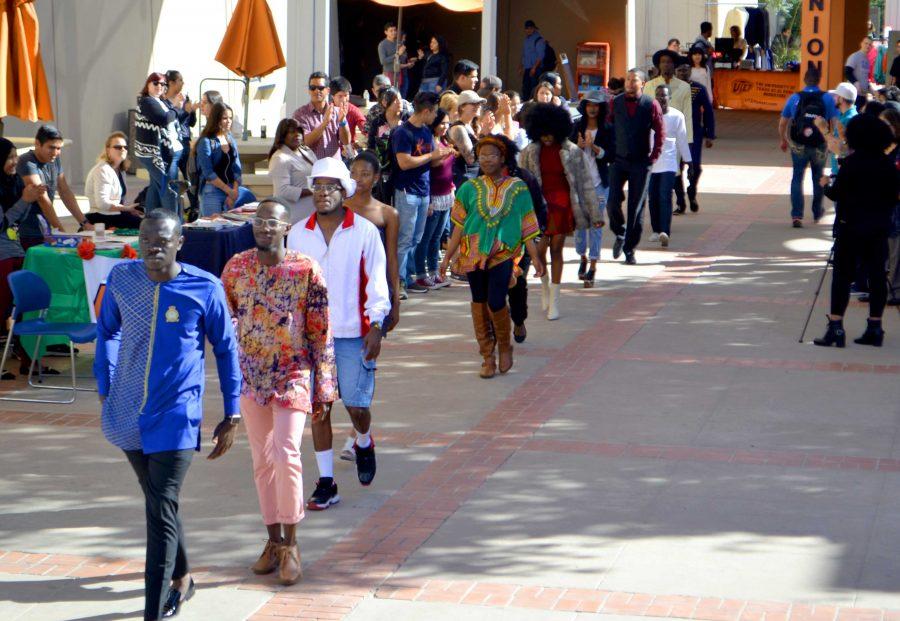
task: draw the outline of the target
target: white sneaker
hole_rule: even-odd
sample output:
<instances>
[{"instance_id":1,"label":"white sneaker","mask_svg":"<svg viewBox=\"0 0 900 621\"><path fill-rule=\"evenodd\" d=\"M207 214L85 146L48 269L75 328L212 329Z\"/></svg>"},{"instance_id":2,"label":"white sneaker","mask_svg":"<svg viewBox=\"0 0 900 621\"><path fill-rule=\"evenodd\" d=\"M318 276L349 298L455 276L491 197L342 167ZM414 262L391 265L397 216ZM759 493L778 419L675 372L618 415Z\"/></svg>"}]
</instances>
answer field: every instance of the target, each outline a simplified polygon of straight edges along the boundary
<instances>
[{"instance_id":1,"label":"white sneaker","mask_svg":"<svg viewBox=\"0 0 900 621\"><path fill-rule=\"evenodd\" d=\"M658 242L660 239L660 234L653 232L649 237L648 241L651 242Z\"/></svg>"},{"instance_id":2,"label":"white sneaker","mask_svg":"<svg viewBox=\"0 0 900 621\"><path fill-rule=\"evenodd\" d=\"M354 448L355 440L355 436L345 438L345 443L340 455L340 459L345 461L356 462L356 454Z\"/></svg>"},{"instance_id":3,"label":"white sneaker","mask_svg":"<svg viewBox=\"0 0 900 621\"><path fill-rule=\"evenodd\" d=\"M668 247L669 243L669 235L664 232L663 232L658 235L658 238L660 242L662 247Z\"/></svg>"}]
</instances>

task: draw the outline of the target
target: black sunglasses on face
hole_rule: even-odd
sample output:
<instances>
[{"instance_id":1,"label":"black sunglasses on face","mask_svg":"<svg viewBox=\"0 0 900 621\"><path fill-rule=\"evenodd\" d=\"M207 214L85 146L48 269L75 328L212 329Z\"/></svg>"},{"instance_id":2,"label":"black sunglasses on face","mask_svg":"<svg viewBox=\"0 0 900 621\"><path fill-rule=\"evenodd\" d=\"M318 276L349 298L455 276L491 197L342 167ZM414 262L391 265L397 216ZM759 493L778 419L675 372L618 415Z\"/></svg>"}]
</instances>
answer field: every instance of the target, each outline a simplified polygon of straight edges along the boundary
<instances>
[{"instance_id":1,"label":"black sunglasses on face","mask_svg":"<svg viewBox=\"0 0 900 621\"><path fill-rule=\"evenodd\" d=\"M329 87L325 86L321 86L311 85L307 88L312 91L323 91L327 88Z\"/></svg>"},{"instance_id":2,"label":"black sunglasses on face","mask_svg":"<svg viewBox=\"0 0 900 621\"><path fill-rule=\"evenodd\" d=\"M168 87L168 83L166 82L154 81L151 83L156 86Z\"/></svg>"},{"instance_id":3,"label":"black sunglasses on face","mask_svg":"<svg viewBox=\"0 0 900 621\"><path fill-rule=\"evenodd\" d=\"M111 148L118 150L127 150L127 145L111 145L110 149Z\"/></svg>"}]
</instances>

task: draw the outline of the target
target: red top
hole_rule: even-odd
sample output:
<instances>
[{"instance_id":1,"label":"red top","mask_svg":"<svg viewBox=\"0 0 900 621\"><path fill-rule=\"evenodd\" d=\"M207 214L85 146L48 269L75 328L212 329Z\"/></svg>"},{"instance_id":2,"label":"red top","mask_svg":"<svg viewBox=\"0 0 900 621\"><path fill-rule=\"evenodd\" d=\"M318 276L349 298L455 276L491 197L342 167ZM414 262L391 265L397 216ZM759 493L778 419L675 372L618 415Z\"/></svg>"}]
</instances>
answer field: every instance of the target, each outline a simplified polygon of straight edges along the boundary
<instances>
[{"instance_id":1,"label":"red top","mask_svg":"<svg viewBox=\"0 0 900 621\"><path fill-rule=\"evenodd\" d=\"M558 142L550 146L541 143L540 156L540 165L543 194L549 209L571 209L570 198L570 189L565 174L561 159L561 146Z\"/></svg>"}]
</instances>

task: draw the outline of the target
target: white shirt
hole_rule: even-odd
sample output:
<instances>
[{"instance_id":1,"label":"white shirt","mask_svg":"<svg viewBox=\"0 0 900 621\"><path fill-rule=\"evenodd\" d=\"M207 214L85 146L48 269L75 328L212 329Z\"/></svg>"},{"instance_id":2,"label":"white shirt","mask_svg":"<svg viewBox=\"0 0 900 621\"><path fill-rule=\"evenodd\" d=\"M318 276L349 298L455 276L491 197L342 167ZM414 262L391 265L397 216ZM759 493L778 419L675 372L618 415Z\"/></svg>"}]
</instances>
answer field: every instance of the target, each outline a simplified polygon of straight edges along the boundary
<instances>
[{"instance_id":1,"label":"white shirt","mask_svg":"<svg viewBox=\"0 0 900 621\"><path fill-rule=\"evenodd\" d=\"M678 172L680 168L678 160L680 155L683 162L691 162L692 158L690 153L684 116L680 111L670 106L663 116L663 120L665 124L665 139L660 156L651 169L651 173ZM651 131L651 145L653 141L653 131Z\"/></svg>"},{"instance_id":2,"label":"white shirt","mask_svg":"<svg viewBox=\"0 0 900 621\"><path fill-rule=\"evenodd\" d=\"M89 201L90 211L107 215L116 215L122 212L111 208L122 204L122 191L119 179L115 171L110 164L105 161L99 161L88 173L85 183L85 193Z\"/></svg>"},{"instance_id":3,"label":"white shirt","mask_svg":"<svg viewBox=\"0 0 900 621\"><path fill-rule=\"evenodd\" d=\"M692 67L690 79L693 81L703 85L706 89L709 98L712 98L712 85L709 70L705 67Z\"/></svg>"},{"instance_id":4,"label":"white shirt","mask_svg":"<svg viewBox=\"0 0 900 621\"><path fill-rule=\"evenodd\" d=\"M302 191L308 188L308 178L311 173L313 163L318 160L311 149L302 146L298 153L283 145L280 149L273 154L269 162L269 174L273 184L273 194L290 205L290 220L293 225L306 219L313 213L314 209L312 196L301 197Z\"/></svg>"},{"instance_id":5,"label":"white shirt","mask_svg":"<svg viewBox=\"0 0 900 621\"><path fill-rule=\"evenodd\" d=\"M310 257L319 263L324 273L328 294L330 324L334 338L356 338L367 335L370 323L381 323L387 315L391 306L387 281L386 256L377 228L365 218L357 217L351 210L346 209L344 220L332 236L330 243L326 243L315 212L307 220L294 226L288 234L287 246Z\"/></svg>"}]
</instances>

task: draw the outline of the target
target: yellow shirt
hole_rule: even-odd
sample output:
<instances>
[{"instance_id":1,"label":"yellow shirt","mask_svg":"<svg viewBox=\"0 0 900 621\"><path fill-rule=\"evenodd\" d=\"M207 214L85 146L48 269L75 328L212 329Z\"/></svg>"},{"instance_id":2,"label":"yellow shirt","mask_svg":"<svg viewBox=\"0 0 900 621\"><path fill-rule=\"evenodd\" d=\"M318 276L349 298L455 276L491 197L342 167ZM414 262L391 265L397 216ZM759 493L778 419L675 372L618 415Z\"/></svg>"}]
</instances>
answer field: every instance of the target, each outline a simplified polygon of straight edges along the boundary
<instances>
[{"instance_id":1,"label":"yellow shirt","mask_svg":"<svg viewBox=\"0 0 900 621\"><path fill-rule=\"evenodd\" d=\"M661 76L650 80L645 84L643 92L652 98L655 98L655 92L657 87L661 85L668 85L670 90L670 105L684 114L688 141L693 143L692 101L690 84L674 77L667 84Z\"/></svg>"}]
</instances>

